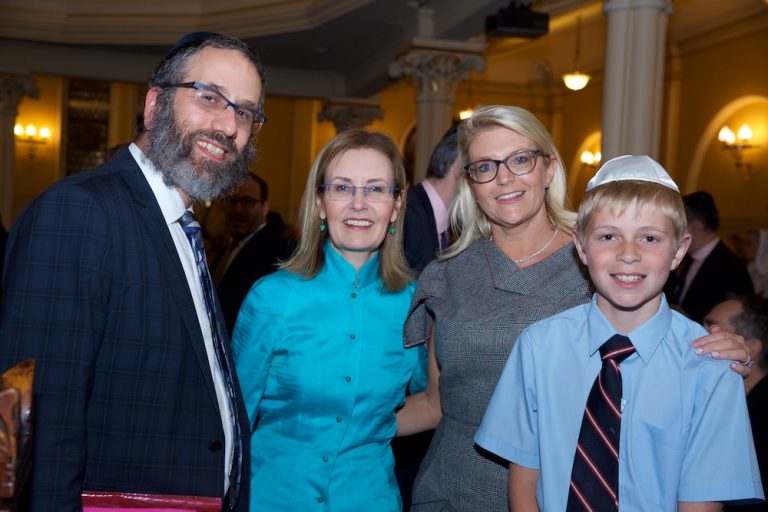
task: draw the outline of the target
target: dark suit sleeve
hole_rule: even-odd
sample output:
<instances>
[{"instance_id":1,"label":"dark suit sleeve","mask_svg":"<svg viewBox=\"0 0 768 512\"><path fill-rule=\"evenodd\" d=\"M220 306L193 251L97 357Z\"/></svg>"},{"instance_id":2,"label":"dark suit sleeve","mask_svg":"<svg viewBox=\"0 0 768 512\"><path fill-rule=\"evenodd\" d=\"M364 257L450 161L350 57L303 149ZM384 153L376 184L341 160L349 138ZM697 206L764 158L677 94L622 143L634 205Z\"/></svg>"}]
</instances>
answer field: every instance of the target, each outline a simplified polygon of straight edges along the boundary
<instances>
[{"instance_id":1,"label":"dark suit sleeve","mask_svg":"<svg viewBox=\"0 0 768 512\"><path fill-rule=\"evenodd\" d=\"M104 329L105 307L105 289L110 283L103 273L104 263L110 258L109 229L104 209L79 186L57 187L35 201L19 219L10 235L7 256L7 269L0 323L0 362L4 369L25 358L37 357L33 411L34 418L32 475L27 485L30 496L29 510L75 510L81 508L80 495L84 468L85 438L85 417L95 358Z\"/></svg>"},{"instance_id":2,"label":"dark suit sleeve","mask_svg":"<svg viewBox=\"0 0 768 512\"><path fill-rule=\"evenodd\" d=\"M3 225L0 222L0 292L2 289L2 277L4 270L4 259L5 249L7 238L7 233Z\"/></svg>"},{"instance_id":3,"label":"dark suit sleeve","mask_svg":"<svg viewBox=\"0 0 768 512\"><path fill-rule=\"evenodd\" d=\"M727 248L723 242L719 242L710 254L704 261L692 281L680 306L690 318L697 322L701 323L705 315L716 305L726 299L727 295L731 293L742 295L749 295L753 293L753 284L744 264Z\"/></svg>"},{"instance_id":4,"label":"dark suit sleeve","mask_svg":"<svg viewBox=\"0 0 768 512\"><path fill-rule=\"evenodd\" d=\"M407 192L406 212L404 228L404 247L406 259L410 267L417 272L421 272L429 262L435 259L439 248L438 238L434 215L427 195L420 183Z\"/></svg>"}]
</instances>

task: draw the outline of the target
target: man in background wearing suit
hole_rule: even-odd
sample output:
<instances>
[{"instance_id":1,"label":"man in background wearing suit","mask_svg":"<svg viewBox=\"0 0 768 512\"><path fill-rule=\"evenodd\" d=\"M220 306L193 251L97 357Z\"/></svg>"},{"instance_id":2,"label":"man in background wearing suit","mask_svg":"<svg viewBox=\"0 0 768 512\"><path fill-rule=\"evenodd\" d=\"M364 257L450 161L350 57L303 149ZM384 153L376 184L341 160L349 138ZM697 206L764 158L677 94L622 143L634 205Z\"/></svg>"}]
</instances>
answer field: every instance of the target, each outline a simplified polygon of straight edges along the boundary
<instances>
[{"instance_id":1,"label":"man in background wearing suit","mask_svg":"<svg viewBox=\"0 0 768 512\"><path fill-rule=\"evenodd\" d=\"M24 511L81 511L83 491L187 495L222 498L223 510L248 510L249 424L230 353L228 337L205 264L198 224L191 217L192 201L218 196L245 178L255 151L252 137L263 125L264 74L261 62L243 42L210 32L185 35L159 64L150 79L143 114L143 129L135 142L98 168L60 180L35 200L17 220L9 238L0 325L0 364L4 369L27 357L36 357L32 467Z\"/></svg>"},{"instance_id":2,"label":"man in background wearing suit","mask_svg":"<svg viewBox=\"0 0 768 512\"><path fill-rule=\"evenodd\" d=\"M226 227L232 239L228 247L215 264L214 277L226 324L231 334L233 330L239 309L252 285L261 277L275 271L279 260L287 259L290 254L290 244L281 234L278 226L270 225L267 221L269 210L267 182L250 172L244 183L237 188L234 194L224 201Z\"/></svg>"},{"instance_id":3,"label":"man in background wearing suit","mask_svg":"<svg viewBox=\"0 0 768 512\"><path fill-rule=\"evenodd\" d=\"M712 197L708 192L698 191L683 197L688 227L692 240L686 256L676 272L671 272L665 287L665 292L671 304L677 305L694 321L701 323L705 314L717 304L723 301L729 293L741 295L750 295L754 292L751 280L744 264L720 239L717 231L719 227L719 213Z\"/></svg>"},{"instance_id":4,"label":"man in background wearing suit","mask_svg":"<svg viewBox=\"0 0 768 512\"><path fill-rule=\"evenodd\" d=\"M754 362L751 373L743 379L747 396L747 406L763 488L768 489L768 384L768 299L757 296L746 296L730 295L725 301L718 304L704 316L703 325L710 331L715 325L723 330L743 336L750 351L750 357ZM726 506L724 510L738 512L768 512L768 501L753 505Z\"/></svg>"},{"instance_id":5,"label":"man in background wearing suit","mask_svg":"<svg viewBox=\"0 0 768 512\"><path fill-rule=\"evenodd\" d=\"M404 243L406 259L410 267L418 273L443 250L447 247L450 241L449 230L449 207L458 190L459 163L458 158L457 128L455 124L445 133L432 152L425 180L409 189L407 195L407 206L404 229Z\"/></svg>"}]
</instances>

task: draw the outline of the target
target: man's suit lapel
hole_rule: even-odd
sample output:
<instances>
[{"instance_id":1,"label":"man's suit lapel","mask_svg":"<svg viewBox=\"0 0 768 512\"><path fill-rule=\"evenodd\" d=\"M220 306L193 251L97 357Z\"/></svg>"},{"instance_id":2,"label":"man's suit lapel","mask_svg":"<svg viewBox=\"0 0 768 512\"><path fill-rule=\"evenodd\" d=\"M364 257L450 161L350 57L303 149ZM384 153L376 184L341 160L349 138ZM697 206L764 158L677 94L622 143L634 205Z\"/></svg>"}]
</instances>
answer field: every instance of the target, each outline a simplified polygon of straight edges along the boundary
<instances>
[{"instance_id":1,"label":"man's suit lapel","mask_svg":"<svg viewBox=\"0 0 768 512\"><path fill-rule=\"evenodd\" d=\"M243 432L243 439L249 438L250 427L250 423L248 419L246 406L242 395L233 357L231 347L229 333L225 321L224 313L219 300L218 295L214 292L214 297L218 330L225 347L225 351L231 373L233 384L235 388L235 399L237 402L236 406L238 409L238 417L240 421L240 431Z\"/></svg>"},{"instance_id":2,"label":"man's suit lapel","mask_svg":"<svg viewBox=\"0 0 768 512\"><path fill-rule=\"evenodd\" d=\"M260 247L266 250L264 246L264 237L266 232L267 226L266 226L253 235L232 260L221 280L220 287L223 289L225 285L229 285L230 281L242 279L247 275L247 267L253 264L253 262L258 260L260 255L258 251Z\"/></svg>"},{"instance_id":3,"label":"man's suit lapel","mask_svg":"<svg viewBox=\"0 0 768 512\"><path fill-rule=\"evenodd\" d=\"M144 232L148 239L155 248L165 280L166 285L178 307L179 312L189 334L188 338L196 355L209 392L213 400L216 401L216 395L211 374L208 358L194 304L176 248L156 199L141 170L129 151L125 150L118 158L116 165L121 168L123 177L128 187L132 192L136 202L141 206L136 209L146 228ZM226 334L226 326L223 331Z\"/></svg>"}]
</instances>

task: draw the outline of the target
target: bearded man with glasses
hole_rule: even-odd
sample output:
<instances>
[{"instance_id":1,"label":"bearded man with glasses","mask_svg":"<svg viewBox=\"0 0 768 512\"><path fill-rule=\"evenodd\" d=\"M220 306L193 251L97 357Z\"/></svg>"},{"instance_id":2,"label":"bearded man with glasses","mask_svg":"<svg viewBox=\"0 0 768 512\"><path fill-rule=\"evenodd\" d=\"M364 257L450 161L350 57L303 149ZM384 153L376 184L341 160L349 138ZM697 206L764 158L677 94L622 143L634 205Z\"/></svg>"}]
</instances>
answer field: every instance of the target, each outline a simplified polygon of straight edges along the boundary
<instances>
[{"instance_id":1,"label":"bearded man with glasses","mask_svg":"<svg viewBox=\"0 0 768 512\"><path fill-rule=\"evenodd\" d=\"M229 348L229 338L205 261L199 225L192 216L192 201L220 196L246 177L255 152L253 137L267 120L263 113L265 78L261 62L243 42L221 34L197 33L183 37L160 63L149 81L139 138L99 168L61 180L36 199L18 219L9 239L0 323L0 365L3 369L25 358L36 358L33 459L28 491L19 509L41 511L81 510L89 497L103 493L149 494L160 500L176 494L212 501L217 509L247 511L249 472L249 424Z\"/></svg>"}]
</instances>

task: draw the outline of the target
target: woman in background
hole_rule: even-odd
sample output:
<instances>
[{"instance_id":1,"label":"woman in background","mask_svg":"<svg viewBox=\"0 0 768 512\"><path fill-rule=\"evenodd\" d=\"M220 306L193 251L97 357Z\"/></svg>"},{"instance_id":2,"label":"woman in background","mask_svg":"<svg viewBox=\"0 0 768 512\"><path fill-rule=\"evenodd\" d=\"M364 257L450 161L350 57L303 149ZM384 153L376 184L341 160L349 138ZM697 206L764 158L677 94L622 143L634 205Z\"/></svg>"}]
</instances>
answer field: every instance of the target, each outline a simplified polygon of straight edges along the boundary
<instances>
[{"instance_id":1,"label":"woman in background","mask_svg":"<svg viewBox=\"0 0 768 512\"><path fill-rule=\"evenodd\" d=\"M298 248L279 271L256 282L242 306L233 335L233 349L240 383L254 430L251 443L251 509L270 510L394 511L402 511L390 442L396 431L395 412L405 399L405 391L418 365L418 351L402 348L402 327L413 290L402 247L405 175L402 159L395 143L385 135L350 129L338 135L324 147L311 168L301 205Z\"/></svg>"}]
</instances>

